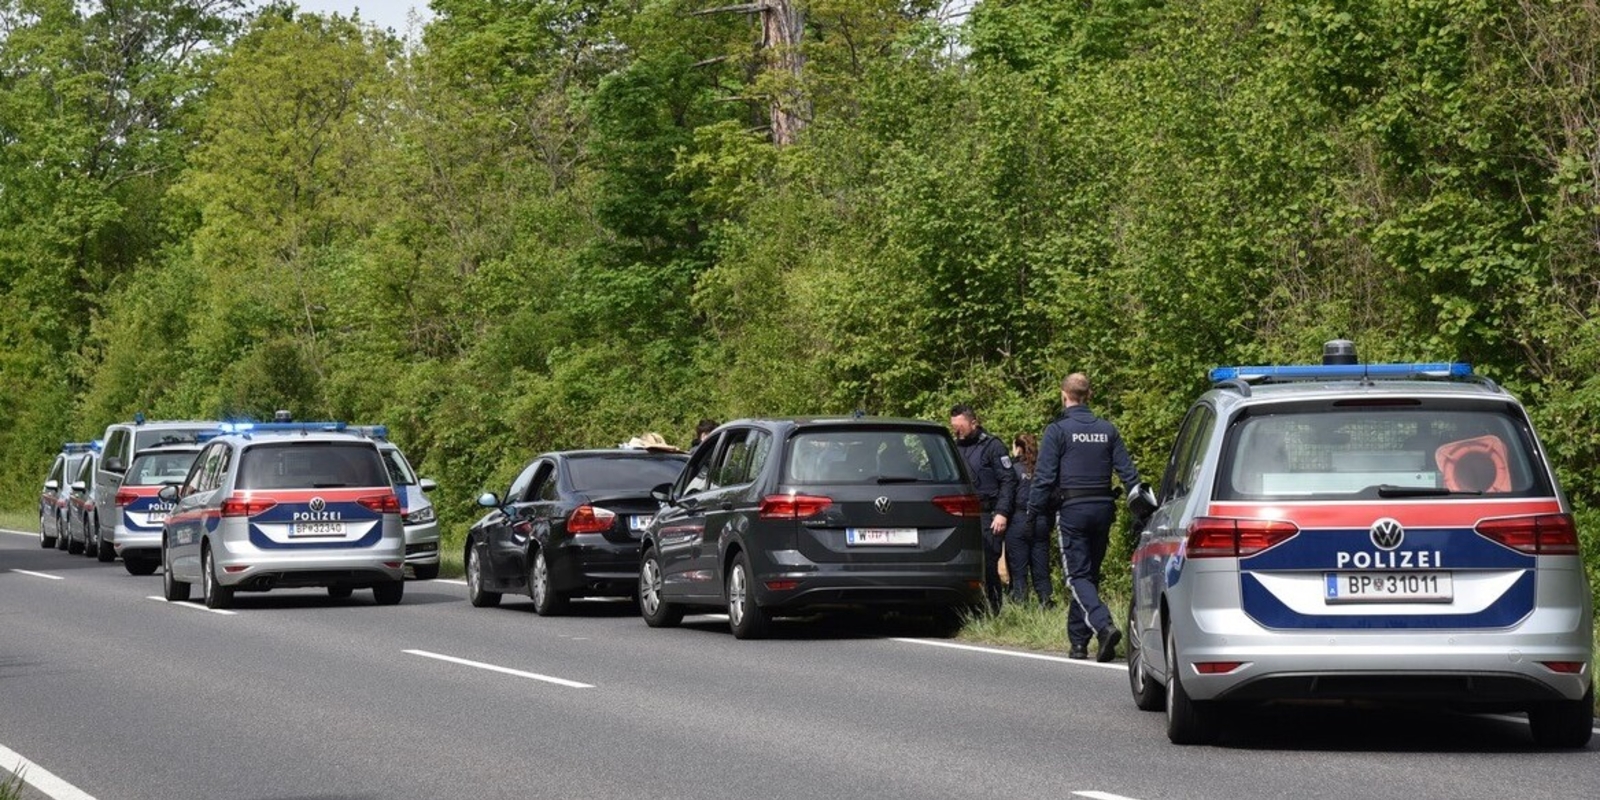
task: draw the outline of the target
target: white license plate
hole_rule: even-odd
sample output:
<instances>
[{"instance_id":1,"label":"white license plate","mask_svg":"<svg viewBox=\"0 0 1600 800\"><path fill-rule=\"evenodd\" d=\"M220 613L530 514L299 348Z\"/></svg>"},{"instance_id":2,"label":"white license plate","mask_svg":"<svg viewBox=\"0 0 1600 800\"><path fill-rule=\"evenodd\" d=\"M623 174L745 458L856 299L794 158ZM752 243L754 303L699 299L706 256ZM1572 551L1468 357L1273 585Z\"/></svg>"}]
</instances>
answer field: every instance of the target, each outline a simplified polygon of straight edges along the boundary
<instances>
[{"instance_id":1,"label":"white license plate","mask_svg":"<svg viewBox=\"0 0 1600 800\"><path fill-rule=\"evenodd\" d=\"M864 545L912 546L918 544L918 529L846 528L846 543L851 546Z\"/></svg>"},{"instance_id":2,"label":"white license plate","mask_svg":"<svg viewBox=\"0 0 1600 800\"><path fill-rule=\"evenodd\" d=\"M346 532L344 522L301 522L299 523L291 523L289 533L290 537L305 537L344 536Z\"/></svg>"},{"instance_id":3,"label":"white license plate","mask_svg":"<svg viewBox=\"0 0 1600 800\"><path fill-rule=\"evenodd\" d=\"M1325 598L1328 603L1365 603L1450 602L1453 598L1452 574L1448 572L1325 572Z\"/></svg>"},{"instance_id":4,"label":"white license plate","mask_svg":"<svg viewBox=\"0 0 1600 800\"><path fill-rule=\"evenodd\" d=\"M629 530L636 532L645 530L650 525L653 520L653 515L637 515L629 517Z\"/></svg>"},{"instance_id":5,"label":"white license plate","mask_svg":"<svg viewBox=\"0 0 1600 800\"><path fill-rule=\"evenodd\" d=\"M152 511L147 513L147 523L157 523L164 522L168 515L168 512L164 511Z\"/></svg>"}]
</instances>

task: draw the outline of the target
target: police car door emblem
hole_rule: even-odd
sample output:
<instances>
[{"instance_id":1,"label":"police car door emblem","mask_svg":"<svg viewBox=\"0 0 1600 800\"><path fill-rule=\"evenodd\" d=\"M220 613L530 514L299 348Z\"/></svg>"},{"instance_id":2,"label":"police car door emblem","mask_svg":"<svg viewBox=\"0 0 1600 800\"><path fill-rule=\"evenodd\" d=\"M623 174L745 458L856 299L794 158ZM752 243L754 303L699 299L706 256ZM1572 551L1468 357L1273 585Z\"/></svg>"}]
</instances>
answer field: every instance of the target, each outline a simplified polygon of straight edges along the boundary
<instances>
[{"instance_id":1,"label":"police car door emblem","mask_svg":"<svg viewBox=\"0 0 1600 800\"><path fill-rule=\"evenodd\" d=\"M1382 518L1373 523L1369 532L1373 545L1383 551L1392 551L1401 545L1404 539L1404 529L1398 521L1391 518Z\"/></svg>"},{"instance_id":2,"label":"police car door emblem","mask_svg":"<svg viewBox=\"0 0 1600 800\"><path fill-rule=\"evenodd\" d=\"M892 506L891 500L886 496L881 496L875 499L874 504L875 508L880 514L884 514L888 513Z\"/></svg>"},{"instance_id":3,"label":"police car door emblem","mask_svg":"<svg viewBox=\"0 0 1600 800\"><path fill-rule=\"evenodd\" d=\"M322 512L325 508L325 500L320 497L313 497L309 502L309 507L312 512Z\"/></svg>"}]
</instances>

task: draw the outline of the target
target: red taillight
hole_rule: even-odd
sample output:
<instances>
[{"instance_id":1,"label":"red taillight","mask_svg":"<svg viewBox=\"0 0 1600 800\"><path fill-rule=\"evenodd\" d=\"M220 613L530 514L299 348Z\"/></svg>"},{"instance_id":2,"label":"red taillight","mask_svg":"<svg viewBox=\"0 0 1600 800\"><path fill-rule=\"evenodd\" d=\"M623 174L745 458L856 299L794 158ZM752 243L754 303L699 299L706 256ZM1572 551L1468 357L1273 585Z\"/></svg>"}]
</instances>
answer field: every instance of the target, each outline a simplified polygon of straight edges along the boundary
<instances>
[{"instance_id":1,"label":"red taillight","mask_svg":"<svg viewBox=\"0 0 1600 800\"><path fill-rule=\"evenodd\" d=\"M938 496L932 499L933 504L947 513L959 517L977 517L981 515L981 507L978 496L974 494Z\"/></svg>"},{"instance_id":2,"label":"red taillight","mask_svg":"<svg viewBox=\"0 0 1600 800\"><path fill-rule=\"evenodd\" d=\"M1196 671L1201 674L1224 674L1232 672L1242 666L1244 662L1238 662L1226 661L1224 662L1195 662Z\"/></svg>"},{"instance_id":3,"label":"red taillight","mask_svg":"<svg viewBox=\"0 0 1600 800\"><path fill-rule=\"evenodd\" d=\"M764 582L766 587L769 591L788 591L799 587L799 580L789 579L783 579L781 580L772 580Z\"/></svg>"},{"instance_id":4,"label":"red taillight","mask_svg":"<svg viewBox=\"0 0 1600 800\"><path fill-rule=\"evenodd\" d=\"M232 574L240 573L248 569L250 565L236 565L232 566L224 566L223 568L225 573Z\"/></svg>"},{"instance_id":5,"label":"red taillight","mask_svg":"<svg viewBox=\"0 0 1600 800\"><path fill-rule=\"evenodd\" d=\"M1275 546L1298 534L1298 528L1293 522L1274 520L1198 517L1188 526L1186 554L1188 558L1244 557L1256 554Z\"/></svg>"},{"instance_id":6,"label":"red taillight","mask_svg":"<svg viewBox=\"0 0 1600 800\"><path fill-rule=\"evenodd\" d=\"M759 516L764 519L803 519L817 515L832 505L832 499L827 497L792 494L780 494L763 497L758 509Z\"/></svg>"},{"instance_id":7,"label":"red taillight","mask_svg":"<svg viewBox=\"0 0 1600 800\"><path fill-rule=\"evenodd\" d=\"M137 500L139 496L134 492L127 490L119 490L115 495L114 501L116 506L120 507L128 505Z\"/></svg>"},{"instance_id":8,"label":"red taillight","mask_svg":"<svg viewBox=\"0 0 1600 800\"><path fill-rule=\"evenodd\" d=\"M1577 555L1579 551L1578 537L1572 517L1568 514L1546 514L1481 520L1475 527L1476 533L1505 546L1526 553L1538 555Z\"/></svg>"},{"instance_id":9,"label":"red taillight","mask_svg":"<svg viewBox=\"0 0 1600 800\"><path fill-rule=\"evenodd\" d=\"M567 523L567 532L571 534L600 533L611 529L616 517L615 513L607 509L590 505L583 505L576 508L569 517Z\"/></svg>"},{"instance_id":10,"label":"red taillight","mask_svg":"<svg viewBox=\"0 0 1600 800\"><path fill-rule=\"evenodd\" d=\"M220 514L225 517L252 516L262 513L276 506L278 501L267 499L254 499L234 496L227 498L221 503Z\"/></svg>"},{"instance_id":11,"label":"red taillight","mask_svg":"<svg viewBox=\"0 0 1600 800\"><path fill-rule=\"evenodd\" d=\"M1540 663L1547 668L1554 672L1565 674L1581 674L1586 662L1581 662L1545 661Z\"/></svg>"},{"instance_id":12,"label":"red taillight","mask_svg":"<svg viewBox=\"0 0 1600 800\"><path fill-rule=\"evenodd\" d=\"M372 511L382 514L401 514L401 507L397 496L393 492L359 498L355 501L360 505Z\"/></svg>"}]
</instances>

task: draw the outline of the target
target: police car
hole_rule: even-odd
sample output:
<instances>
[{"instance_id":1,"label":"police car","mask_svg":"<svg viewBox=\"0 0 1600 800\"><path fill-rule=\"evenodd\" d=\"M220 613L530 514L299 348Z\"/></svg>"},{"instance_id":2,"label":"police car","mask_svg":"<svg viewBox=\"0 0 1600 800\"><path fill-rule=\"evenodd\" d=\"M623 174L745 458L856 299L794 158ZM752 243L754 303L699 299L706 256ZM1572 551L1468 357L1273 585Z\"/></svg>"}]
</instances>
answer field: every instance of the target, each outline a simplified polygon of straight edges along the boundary
<instances>
[{"instance_id":1,"label":"police car","mask_svg":"<svg viewBox=\"0 0 1600 800\"><path fill-rule=\"evenodd\" d=\"M257 423L224 426L224 433L206 443L180 486L165 486L157 496L176 505L163 524L161 560L164 568L164 596L170 601L187 600L193 583L202 583L208 608L228 608L237 591L266 591L277 588L324 587L335 598L349 597L355 588L371 588L379 606L399 603L403 597L404 535L400 519L401 505L375 443L366 437L343 432L343 423Z\"/></svg>"},{"instance_id":2,"label":"police car","mask_svg":"<svg viewBox=\"0 0 1600 800\"><path fill-rule=\"evenodd\" d=\"M70 539L68 529L68 510L70 494L70 484L93 449L93 442L64 442L61 450L55 457L42 486L39 504L40 528L40 543L43 548L68 549Z\"/></svg>"},{"instance_id":3,"label":"police car","mask_svg":"<svg viewBox=\"0 0 1600 800\"><path fill-rule=\"evenodd\" d=\"M1133 557L1134 596L1128 617L1130 687L1139 708L1166 711L1168 737L1175 743L1204 743L1216 737L1231 706L1288 701L1375 701L1486 711L1526 711L1534 739L1544 746L1583 747L1592 736L1593 606L1570 506L1519 401L1463 363L1359 365L1352 344L1341 340L1327 345L1323 365L1217 368L1213 388L1195 402L1185 417Z\"/></svg>"},{"instance_id":4,"label":"police car","mask_svg":"<svg viewBox=\"0 0 1600 800\"><path fill-rule=\"evenodd\" d=\"M98 560L110 561L120 554L128 573L138 575L151 575L159 564L163 523L176 504L157 496L164 486L182 484L201 447L197 444L167 444L136 451L123 473L113 495L114 509L99 518L113 520L112 535L102 542Z\"/></svg>"},{"instance_id":5,"label":"police car","mask_svg":"<svg viewBox=\"0 0 1600 800\"><path fill-rule=\"evenodd\" d=\"M350 426L346 429L366 436L376 442L402 506L402 522L405 534L406 563L417 580L428 580L437 578L440 568L440 533L435 509L427 495L438 487L436 482L428 478L419 478L403 453L388 437L388 428L383 425Z\"/></svg>"},{"instance_id":6,"label":"police car","mask_svg":"<svg viewBox=\"0 0 1600 800\"><path fill-rule=\"evenodd\" d=\"M105 561L120 555L127 571L135 575L152 575L158 565L160 521L136 521L130 526L124 518L127 505L117 498L129 499L122 491L126 473L138 453L153 447L196 444L201 437L217 434L221 422L198 420L148 420L140 412L130 421L108 425L101 440L104 444L102 456L97 462L91 495L96 512L93 521L100 543L110 543L112 554ZM139 502L151 514L161 513L151 506L158 502L152 498Z\"/></svg>"}]
</instances>

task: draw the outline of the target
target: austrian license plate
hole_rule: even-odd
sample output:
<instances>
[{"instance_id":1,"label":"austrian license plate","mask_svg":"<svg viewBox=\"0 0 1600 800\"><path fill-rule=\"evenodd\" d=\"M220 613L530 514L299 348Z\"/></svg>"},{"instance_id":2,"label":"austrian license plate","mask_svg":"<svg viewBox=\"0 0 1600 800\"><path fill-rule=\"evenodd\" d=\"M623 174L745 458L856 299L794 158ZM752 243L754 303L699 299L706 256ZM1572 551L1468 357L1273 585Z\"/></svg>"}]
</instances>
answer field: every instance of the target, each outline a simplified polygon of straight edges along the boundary
<instances>
[{"instance_id":1,"label":"austrian license plate","mask_svg":"<svg viewBox=\"0 0 1600 800\"><path fill-rule=\"evenodd\" d=\"M168 512L164 511L152 511L147 513L147 523L151 524L164 522L168 515Z\"/></svg>"},{"instance_id":2,"label":"austrian license plate","mask_svg":"<svg viewBox=\"0 0 1600 800\"><path fill-rule=\"evenodd\" d=\"M1334 572L1325 574L1325 598L1328 603L1367 603L1450 602L1453 597L1452 573L1448 572Z\"/></svg>"},{"instance_id":3,"label":"austrian license plate","mask_svg":"<svg viewBox=\"0 0 1600 800\"><path fill-rule=\"evenodd\" d=\"M300 522L290 524L289 536L294 537L315 537L344 536L346 531L344 522Z\"/></svg>"},{"instance_id":4,"label":"austrian license plate","mask_svg":"<svg viewBox=\"0 0 1600 800\"><path fill-rule=\"evenodd\" d=\"M644 530L650 525L653 520L653 515L637 515L629 517L628 523L630 532L639 532Z\"/></svg>"},{"instance_id":5,"label":"austrian license plate","mask_svg":"<svg viewBox=\"0 0 1600 800\"><path fill-rule=\"evenodd\" d=\"M846 544L852 546L864 545L913 546L918 544L918 529L888 528L846 528Z\"/></svg>"}]
</instances>

